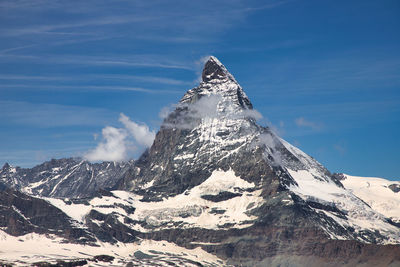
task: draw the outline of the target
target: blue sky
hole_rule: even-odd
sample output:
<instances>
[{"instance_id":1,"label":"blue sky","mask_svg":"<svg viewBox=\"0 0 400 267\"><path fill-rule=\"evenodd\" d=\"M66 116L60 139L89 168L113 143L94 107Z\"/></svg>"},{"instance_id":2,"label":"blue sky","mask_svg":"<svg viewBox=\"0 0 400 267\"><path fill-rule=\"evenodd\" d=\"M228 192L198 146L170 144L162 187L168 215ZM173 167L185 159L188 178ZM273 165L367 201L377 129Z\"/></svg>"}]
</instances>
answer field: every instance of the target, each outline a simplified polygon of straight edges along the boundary
<instances>
[{"instance_id":1,"label":"blue sky","mask_svg":"<svg viewBox=\"0 0 400 267\"><path fill-rule=\"evenodd\" d=\"M178 101L185 91L196 85L202 66L202 58L213 54L227 67L243 87L258 111L265 117L259 123L275 127L281 136L317 159L333 172L343 172L354 175L383 177L398 180L400 160L400 1L237 1L136 1L118 0L112 1L0 0L0 162L29 167L54 157L83 156L103 142L102 133L107 125L130 135L130 129L138 125L150 133L158 130L161 122L160 111ZM135 139L130 139L130 147L124 155L135 157L143 150L143 145ZM120 113L125 114L129 119L121 120Z\"/></svg>"}]
</instances>

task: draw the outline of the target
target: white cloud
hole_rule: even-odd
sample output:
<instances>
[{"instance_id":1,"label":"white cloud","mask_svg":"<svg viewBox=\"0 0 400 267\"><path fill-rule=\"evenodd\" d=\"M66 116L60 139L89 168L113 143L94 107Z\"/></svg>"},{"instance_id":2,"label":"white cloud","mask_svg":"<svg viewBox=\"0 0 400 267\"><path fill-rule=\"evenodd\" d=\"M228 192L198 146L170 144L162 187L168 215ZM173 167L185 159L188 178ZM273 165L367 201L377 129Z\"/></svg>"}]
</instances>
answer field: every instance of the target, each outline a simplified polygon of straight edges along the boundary
<instances>
[{"instance_id":1,"label":"white cloud","mask_svg":"<svg viewBox=\"0 0 400 267\"><path fill-rule=\"evenodd\" d=\"M121 112L119 120L125 127L134 139L135 140L137 144L147 147L151 146L154 140L155 136L155 131L151 131L147 125L145 124L139 124L132 121L127 116L122 113Z\"/></svg>"},{"instance_id":2,"label":"white cloud","mask_svg":"<svg viewBox=\"0 0 400 267\"><path fill-rule=\"evenodd\" d=\"M253 109L249 110L245 109L241 109L237 110L232 107L230 100L226 100L219 94L203 95L196 101L188 103L180 103L177 105L172 105L162 108L159 115L162 119L166 119L175 108L179 109L178 113L174 114L172 120L163 123L163 126L173 128L190 129L196 126L201 119L208 118L218 118L222 117L232 119L252 118L256 120L262 119L264 117L258 111Z\"/></svg>"},{"instance_id":3,"label":"white cloud","mask_svg":"<svg viewBox=\"0 0 400 267\"><path fill-rule=\"evenodd\" d=\"M159 113L159 117L162 119L166 119L169 115L169 114L173 112L177 106L176 104L171 104L171 105L163 107L160 111Z\"/></svg>"},{"instance_id":4,"label":"white cloud","mask_svg":"<svg viewBox=\"0 0 400 267\"><path fill-rule=\"evenodd\" d=\"M218 95L212 95L208 96L204 96L202 97L197 101L189 105L189 112L193 114L194 117L199 118L214 118L218 116L218 106L219 104L222 100L222 96Z\"/></svg>"},{"instance_id":5,"label":"white cloud","mask_svg":"<svg viewBox=\"0 0 400 267\"><path fill-rule=\"evenodd\" d=\"M264 117L263 116L261 113L254 109L248 110L243 110L241 115L245 117L249 117L254 119L256 120L260 120Z\"/></svg>"},{"instance_id":6,"label":"white cloud","mask_svg":"<svg viewBox=\"0 0 400 267\"><path fill-rule=\"evenodd\" d=\"M297 126L302 127L307 127L312 129L313 130L319 130L321 129L321 125L314 122L309 121L307 120L303 117L300 117L296 119L295 118L295 122Z\"/></svg>"},{"instance_id":7,"label":"white cloud","mask_svg":"<svg viewBox=\"0 0 400 267\"><path fill-rule=\"evenodd\" d=\"M121 161L129 159L131 153L151 146L155 137L155 131L151 131L147 125L143 123L141 124L131 121L132 120L121 112L119 120L124 126L124 128L118 128L107 126L102 130L102 140L95 149L91 150L83 156L90 161Z\"/></svg>"},{"instance_id":8,"label":"white cloud","mask_svg":"<svg viewBox=\"0 0 400 267\"><path fill-rule=\"evenodd\" d=\"M206 55L204 56L203 56L195 62L196 70L195 69L196 75L196 79L194 81L195 84L202 82L202 72L205 64L209 59L212 56L210 55Z\"/></svg>"},{"instance_id":9,"label":"white cloud","mask_svg":"<svg viewBox=\"0 0 400 267\"><path fill-rule=\"evenodd\" d=\"M259 136L259 141L261 145L265 145L268 149L270 155L273 159L273 163L272 161L271 164L275 165L282 165L282 155L278 148L281 144L278 138L273 132L268 132L270 133L264 133Z\"/></svg>"},{"instance_id":10,"label":"white cloud","mask_svg":"<svg viewBox=\"0 0 400 267\"><path fill-rule=\"evenodd\" d=\"M126 139L128 135L127 131L124 129L120 129L108 126L102 130L103 140L96 148L88 152L84 157L90 161L121 161L126 159L127 153L127 144Z\"/></svg>"}]
</instances>

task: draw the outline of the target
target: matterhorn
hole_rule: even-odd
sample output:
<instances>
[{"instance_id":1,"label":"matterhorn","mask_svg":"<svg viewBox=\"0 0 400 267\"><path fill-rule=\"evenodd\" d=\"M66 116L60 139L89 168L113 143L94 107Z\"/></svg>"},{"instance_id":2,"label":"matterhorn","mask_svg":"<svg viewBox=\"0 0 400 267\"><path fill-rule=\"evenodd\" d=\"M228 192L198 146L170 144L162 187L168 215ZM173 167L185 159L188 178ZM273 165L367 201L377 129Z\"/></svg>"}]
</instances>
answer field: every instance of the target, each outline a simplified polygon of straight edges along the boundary
<instances>
[{"instance_id":1,"label":"matterhorn","mask_svg":"<svg viewBox=\"0 0 400 267\"><path fill-rule=\"evenodd\" d=\"M258 125L257 120L260 116L235 78L217 58L211 56L205 63L200 84L186 92L174 109L164 120L151 147L137 160L112 169L106 164L110 181L105 188L91 187L90 193L80 192L88 187L80 186L73 193L78 197L70 198L26 190L32 187L26 175L19 177L15 169L11 175L4 167L0 175L3 183L0 201L0 221L3 241L25 244L50 244L54 251L30 251L29 255L19 260L17 251L4 259L5 263L20 262L30 264L38 262L53 263L61 260L65 263L99 264L103 260L113 265L148 266L235 266L400 266L400 220L375 209L353 191L342 185L344 175L332 174L316 160L281 138L271 128ZM57 216L57 224L38 219L39 216ZM24 186L14 187L10 177ZM30 210L22 207L28 203L35 203ZM11 221L8 212L12 212L16 222ZM51 179L56 184L60 176ZM33 182L40 183L38 177ZM44 192L54 192L47 188Z\"/></svg>"}]
</instances>

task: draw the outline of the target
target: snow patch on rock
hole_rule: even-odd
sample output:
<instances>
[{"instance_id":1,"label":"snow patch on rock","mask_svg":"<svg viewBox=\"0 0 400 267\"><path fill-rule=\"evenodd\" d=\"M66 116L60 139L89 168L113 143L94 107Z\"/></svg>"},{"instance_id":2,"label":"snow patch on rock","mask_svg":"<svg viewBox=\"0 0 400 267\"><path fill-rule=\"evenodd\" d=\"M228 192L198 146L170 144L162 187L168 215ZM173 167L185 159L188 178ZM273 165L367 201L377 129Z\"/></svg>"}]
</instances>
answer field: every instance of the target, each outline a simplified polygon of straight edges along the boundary
<instances>
[{"instance_id":1,"label":"snow patch on rock","mask_svg":"<svg viewBox=\"0 0 400 267\"><path fill-rule=\"evenodd\" d=\"M262 204L262 199L260 196L261 190L256 190L252 192L245 192L239 196L235 197L219 202L215 202L201 198L205 195L216 195L221 192L242 192L250 188L254 188L255 185L244 180L239 177L231 170L226 172L219 170L215 170L208 179L201 184L179 195L165 199L159 202L142 202L138 199L134 202L135 212L130 218L134 220L144 221L150 225L155 226L172 227L167 223L176 222L181 222L185 228L194 227L200 227L210 229L217 229L227 224L233 224L233 228L241 228L249 226L248 222L256 219L256 216L247 215L249 203L255 203ZM224 210L224 214L215 214L209 211L216 210ZM137 230L149 231L145 229L141 228ZM252 208L258 207L256 205Z\"/></svg>"},{"instance_id":2,"label":"snow patch on rock","mask_svg":"<svg viewBox=\"0 0 400 267\"><path fill-rule=\"evenodd\" d=\"M104 214L115 214L119 216L120 222L133 229L144 232L150 232L154 227L167 228L173 228L177 225L184 228L199 227L209 229L218 229L227 225L234 228L242 228L247 227L258 217L247 214L250 210L255 208L262 204L261 190L255 190L255 184L247 182L239 177L231 170L226 171L215 170L208 179L201 184L176 196L167 198L157 202L141 202L142 197L133 193L122 191L112 191L113 196L105 196L93 198L86 204L76 204L58 199L44 198L49 202L62 210L74 220L84 226L85 220L85 216L93 209ZM228 192L234 194L231 198L222 201L214 202L201 197L205 195L217 195L221 192ZM145 222L146 226L143 226L138 223L124 223L125 216L135 222ZM132 215L120 206L126 206L136 208ZM217 210L222 212L212 212Z\"/></svg>"}]
</instances>

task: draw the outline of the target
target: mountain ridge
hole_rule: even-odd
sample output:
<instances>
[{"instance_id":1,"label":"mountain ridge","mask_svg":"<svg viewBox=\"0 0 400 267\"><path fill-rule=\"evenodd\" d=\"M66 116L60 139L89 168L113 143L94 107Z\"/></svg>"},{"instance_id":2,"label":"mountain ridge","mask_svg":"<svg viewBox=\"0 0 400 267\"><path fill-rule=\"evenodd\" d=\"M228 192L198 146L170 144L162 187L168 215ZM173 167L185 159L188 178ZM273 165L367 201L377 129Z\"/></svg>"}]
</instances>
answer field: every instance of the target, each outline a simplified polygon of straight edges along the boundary
<instances>
[{"instance_id":1,"label":"mountain ridge","mask_svg":"<svg viewBox=\"0 0 400 267\"><path fill-rule=\"evenodd\" d=\"M54 197L68 197L72 198L83 197L89 197L95 195L98 190L111 188L116 184L120 177L134 161L118 162L113 162L91 163L86 160L79 158L64 158L60 159L54 159L35 166L32 168L11 167L7 162L0 171L0 180L4 185L35 196Z\"/></svg>"}]
</instances>

